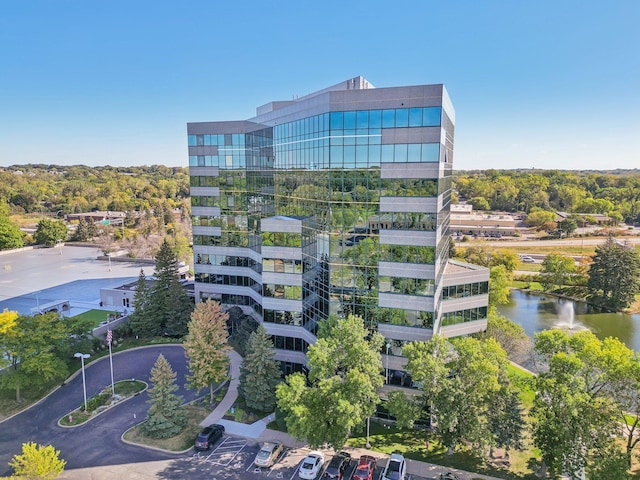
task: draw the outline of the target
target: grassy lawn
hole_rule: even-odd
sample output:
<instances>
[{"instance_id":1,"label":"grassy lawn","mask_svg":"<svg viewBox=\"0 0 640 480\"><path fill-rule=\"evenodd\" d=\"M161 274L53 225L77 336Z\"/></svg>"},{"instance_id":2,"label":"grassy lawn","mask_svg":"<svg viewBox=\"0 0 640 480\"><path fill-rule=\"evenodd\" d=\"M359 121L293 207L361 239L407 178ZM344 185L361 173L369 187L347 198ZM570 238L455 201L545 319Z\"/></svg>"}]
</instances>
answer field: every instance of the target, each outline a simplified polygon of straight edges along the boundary
<instances>
[{"instance_id":1,"label":"grassy lawn","mask_svg":"<svg viewBox=\"0 0 640 480\"><path fill-rule=\"evenodd\" d=\"M518 389L520 399L527 410L533 406L533 401L535 396L535 392L531 387L530 380L534 377L530 373L511 364L507 364L507 370L508 376L514 387Z\"/></svg>"},{"instance_id":2,"label":"grassy lawn","mask_svg":"<svg viewBox=\"0 0 640 480\"><path fill-rule=\"evenodd\" d=\"M88 319L92 321L94 328L99 326L100 323L107 320L107 317L111 312L100 310L93 309L88 311L81 314L77 315L73 318L84 320Z\"/></svg>"},{"instance_id":3,"label":"grassy lawn","mask_svg":"<svg viewBox=\"0 0 640 480\"><path fill-rule=\"evenodd\" d=\"M535 273L539 272L542 268L542 264L540 263L527 263L521 262L516 268L516 270L521 271L525 271Z\"/></svg>"},{"instance_id":4,"label":"grassy lawn","mask_svg":"<svg viewBox=\"0 0 640 480\"><path fill-rule=\"evenodd\" d=\"M239 395L231 410L227 411L224 416L225 419L247 424L251 424L267 416L267 413L255 411L246 406L244 399Z\"/></svg>"},{"instance_id":5,"label":"grassy lawn","mask_svg":"<svg viewBox=\"0 0 640 480\"><path fill-rule=\"evenodd\" d=\"M538 282L528 281L516 280L512 280L509 285L510 287L515 288L532 291L537 291L542 292L543 290L542 285Z\"/></svg>"},{"instance_id":6,"label":"grassy lawn","mask_svg":"<svg viewBox=\"0 0 640 480\"><path fill-rule=\"evenodd\" d=\"M106 387L103 391L87 400L88 411L84 412L84 403L80 405L77 409L62 417L59 421L61 425L68 426L73 426L82 424L91 418L96 414L104 410L104 407L112 406L123 400L140 392L147 388L147 383L137 380L124 380L114 384L114 390L117 395L125 398L119 398L114 401L117 403L112 403L113 401L111 386Z\"/></svg>"},{"instance_id":7,"label":"grassy lawn","mask_svg":"<svg viewBox=\"0 0 640 480\"><path fill-rule=\"evenodd\" d=\"M22 402L18 403L16 400L15 390L11 389L4 390L0 390L0 421L28 407L39 400L58 386L59 386L62 380L57 380L55 381L46 383L38 388L30 387L21 389Z\"/></svg>"},{"instance_id":8,"label":"grassy lawn","mask_svg":"<svg viewBox=\"0 0 640 480\"><path fill-rule=\"evenodd\" d=\"M195 438L202 428L199 424L205 417L211 413L211 409L200 406L190 405L186 405L187 417L187 426L181 433L173 437L162 439L157 439L146 436L143 432L141 424L133 428L125 433L124 438L128 441L135 443L156 447L171 451L178 452L183 451L193 446Z\"/></svg>"}]
</instances>

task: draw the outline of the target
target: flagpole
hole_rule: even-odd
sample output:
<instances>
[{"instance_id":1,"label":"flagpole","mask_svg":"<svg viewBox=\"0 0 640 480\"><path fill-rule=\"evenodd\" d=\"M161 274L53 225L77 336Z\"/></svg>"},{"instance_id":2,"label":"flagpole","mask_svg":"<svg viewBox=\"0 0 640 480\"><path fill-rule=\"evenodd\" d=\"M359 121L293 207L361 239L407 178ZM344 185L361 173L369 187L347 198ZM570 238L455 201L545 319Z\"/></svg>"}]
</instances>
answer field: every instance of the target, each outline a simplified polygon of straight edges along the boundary
<instances>
[{"instance_id":1,"label":"flagpole","mask_svg":"<svg viewBox=\"0 0 640 480\"><path fill-rule=\"evenodd\" d=\"M112 351L112 331L108 329L107 335L107 339L109 348L110 368L111 377L112 395L115 395L114 376L113 372Z\"/></svg>"}]
</instances>

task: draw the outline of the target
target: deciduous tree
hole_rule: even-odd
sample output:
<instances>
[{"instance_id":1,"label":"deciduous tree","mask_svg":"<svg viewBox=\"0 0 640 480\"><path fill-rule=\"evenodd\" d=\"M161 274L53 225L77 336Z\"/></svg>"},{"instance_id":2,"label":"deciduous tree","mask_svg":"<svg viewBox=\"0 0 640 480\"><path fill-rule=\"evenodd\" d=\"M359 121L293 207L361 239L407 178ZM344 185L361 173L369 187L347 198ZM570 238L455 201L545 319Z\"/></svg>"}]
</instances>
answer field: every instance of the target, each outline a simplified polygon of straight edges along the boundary
<instances>
[{"instance_id":1,"label":"deciduous tree","mask_svg":"<svg viewBox=\"0 0 640 480\"><path fill-rule=\"evenodd\" d=\"M191 315L191 319L188 325L188 333L184 340L185 353L188 359L189 368L191 375L187 376L188 385L198 391L210 386L210 402L213 402L213 384L223 381L227 376L229 365L227 353L229 351L227 325L228 314L222 311L218 302L208 299L206 301L198 303Z\"/></svg>"},{"instance_id":2,"label":"deciduous tree","mask_svg":"<svg viewBox=\"0 0 640 480\"><path fill-rule=\"evenodd\" d=\"M58 240L62 240L63 241L67 239L68 233L66 225L61 221L52 220L43 218L37 225L34 237L35 242L47 246L54 246Z\"/></svg>"},{"instance_id":3,"label":"deciduous tree","mask_svg":"<svg viewBox=\"0 0 640 480\"><path fill-rule=\"evenodd\" d=\"M341 448L352 431L362 427L366 418L372 415L379 400L377 390L383 385L382 365L380 352L383 342L382 335L365 330L362 319L353 315L343 319L330 319L328 327L322 330L322 335L314 345L310 346L307 354L310 386L302 373L289 374L286 381L277 386L278 407L286 413L286 421L289 433L299 439L305 438L313 448L327 443L337 450Z\"/></svg>"},{"instance_id":4,"label":"deciduous tree","mask_svg":"<svg viewBox=\"0 0 640 480\"><path fill-rule=\"evenodd\" d=\"M489 428L493 436L491 443L491 447L504 448L508 454L511 449L520 450L524 449L524 436L526 425L523 413L523 408L517 392L509 386L507 382L503 381L500 386L500 389L492 395L488 412L489 424Z\"/></svg>"},{"instance_id":5,"label":"deciduous tree","mask_svg":"<svg viewBox=\"0 0 640 480\"><path fill-rule=\"evenodd\" d=\"M489 311L486 335L495 339L505 351L510 359L519 356L529 349L531 345L529 338L521 325L498 313L496 308L490 308Z\"/></svg>"},{"instance_id":6,"label":"deciduous tree","mask_svg":"<svg viewBox=\"0 0 640 480\"><path fill-rule=\"evenodd\" d=\"M633 352L616 339L608 338L603 341L598 339L589 330L572 334L556 329L539 332L535 338L535 349L549 367L547 371L541 373L534 378L534 388L536 395L532 411L534 444L540 449L544 464L554 474L566 473L576 478L585 468L594 467L592 459L608 457L604 453L615 448L615 439L620 429L617 419L615 389L616 381L627 369L626 365L635 360Z\"/></svg>"},{"instance_id":7,"label":"deciduous tree","mask_svg":"<svg viewBox=\"0 0 640 480\"><path fill-rule=\"evenodd\" d=\"M484 447L492 444L493 438L489 420L492 400L500 389L499 376L506 362L506 355L495 340L489 339L482 341L468 337L462 337L451 340L452 349L446 340L436 335L431 340L424 342L412 342L404 347L403 354L409 359L406 368L414 379L423 384L423 388L437 422L438 434L451 453L457 445L465 442Z\"/></svg>"},{"instance_id":8,"label":"deciduous tree","mask_svg":"<svg viewBox=\"0 0 640 480\"><path fill-rule=\"evenodd\" d=\"M577 268L573 258L557 254L548 254L542 262L542 267L540 272L539 281L545 291L550 291L566 285L571 285L573 279L577 272Z\"/></svg>"},{"instance_id":9,"label":"deciduous tree","mask_svg":"<svg viewBox=\"0 0 640 480\"><path fill-rule=\"evenodd\" d=\"M271 338L262 325L250 336L240 372L240 378L239 391L248 407L263 412L273 412L276 405L276 387L281 381L281 372L279 364L275 359L274 346Z\"/></svg>"},{"instance_id":10,"label":"deciduous tree","mask_svg":"<svg viewBox=\"0 0 640 480\"><path fill-rule=\"evenodd\" d=\"M8 218L0 216L0 250L19 248L25 245L23 239L24 236L17 225L12 224Z\"/></svg>"},{"instance_id":11,"label":"deciduous tree","mask_svg":"<svg viewBox=\"0 0 640 480\"><path fill-rule=\"evenodd\" d=\"M424 396L420 396L408 397L403 391L395 390L388 393L387 400L385 405L391 415L396 418L396 423L399 428L413 428L415 421L419 418L423 411L425 404L425 400Z\"/></svg>"},{"instance_id":12,"label":"deciduous tree","mask_svg":"<svg viewBox=\"0 0 640 480\"><path fill-rule=\"evenodd\" d=\"M175 382L177 374L172 370L171 366L164 356L160 354L151 371L150 381L152 386L148 391L150 399L147 419L143 427L146 435L156 438L168 438L176 435L183 430L187 422L186 413L182 404L183 398L173 393L179 389Z\"/></svg>"},{"instance_id":13,"label":"deciduous tree","mask_svg":"<svg viewBox=\"0 0 640 480\"><path fill-rule=\"evenodd\" d=\"M27 479L52 480L62 473L66 464L65 460L59 458L60 452L51 445L44 446L31 442L22 444L22 453L14 456L8 465L13 468L15 477L10 478L23 479Z\"/></svg>"},{"instance_id":14,"label":"deciduous tree","mask_svg":"<svg viewBox=\"0 0 640 480\"><path fill-rule=\"evenodd\" d=\"M503 265L498 265L490 269L489 294L489 306L494 307L498 305L503 305L508 303L510 294L509 284L510 276L509 274Z\"/></svg>"},{"instance_id":15,"label":"deciduous tree","mask_svg":"<svg viewBox=\"0 0 640 480\"><path fill-rule=\"evenodd\" d=\"M6 358L9 364L3 375L0 375L0 389L15 389L17 402L22 402L21 389L30 386L39 386L58 378L63 378L68 374L68 369L64 359L57 354L57 349L62 349L62 345L69 340L69 332L64 321L60 319L56 313L33 316L16 316L11 321L12 313L4 313L3 320L4 326L0 332L0 357Z\"/></svg>"}]
</instances>

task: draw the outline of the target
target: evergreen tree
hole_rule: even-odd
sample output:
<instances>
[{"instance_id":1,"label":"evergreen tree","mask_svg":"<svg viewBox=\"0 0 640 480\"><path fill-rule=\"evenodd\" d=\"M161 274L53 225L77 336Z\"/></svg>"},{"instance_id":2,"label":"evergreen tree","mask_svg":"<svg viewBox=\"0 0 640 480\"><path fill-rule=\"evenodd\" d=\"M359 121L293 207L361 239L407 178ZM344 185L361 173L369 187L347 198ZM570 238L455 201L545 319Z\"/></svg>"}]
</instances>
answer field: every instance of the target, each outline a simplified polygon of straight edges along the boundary
<instances>
[{"instance_id":1,"label":"evergreen tree","mask_svg":"<svg viewBox=\"0 0 640 480\"><path fill-rule=\"evenodd\" d=\"M84 242L90 240L97 235L97 230L95 225L92 221L88 221L81 217L78 224L73 237L74 240Z\"/></svg>"},{"instance_id":2,"label":"evergreen tree","mask_svg":"<svg viewBox=\"0 0 640 480\"><path fill-rule=\"evenodd\" d=\"M186 425L187 421L185 409L182 405L184 399L174 393L178 388L176 384L176 374L164 356L160 354L151 371L150 381L153 385L148 391L150 399L148 402L150 406L147 418L143 428L148 436L156 438L166 438L174 436L181 432Z\"/></svg>"},{"instance_id":3,"label":"evergreen tree","mask_svg":"<svg viewBox=\"0 0 640 480\"><path fill-rule=\"evenodd\" d=\"M151 296L150 290L143 270L141 269L137 282L134 297L134 309L129 318L129 324L134 335L144 337L149 337L156 336L161 334L161 329L159 324L149 313L150 308Z\"/></svg>"},{"instance_id":4,"label":"evergreen tree","mask_svg":"<svg viewBox=\"0 0 640 480\"><path fill-rule=\"evenodd\" d=\"M276 403L276 387L280 383L281 375L279 364L275 359L274 346L271 337L261 324L256 331L250 336L240 372L239 392L248 407L259 411L266 412L274 411Z\"/></svg>"},{"instance_id":5,"label":"evergreen tree","mask_svg":"<svg viewBox=\"0 0 640 480\"><path fill-rule=\"evenodd\" d=\"M252 317L243 313L242 309L236 306L229 309L227 311L228 316L227 325L229 333L229 344L242 356L244 356L250 335L257 330L259 323Z\"/></svg>"},{"instance_id":6,"label":"evergreen tree","mask_svg":"<svg viewBox=\"0 0 640 480\"><path fill-rule=\"evenodd\" d=\"M181 337L187 334L190 317L194 306L185 289L176 276L170 282L166 292L166 314L165 331L167 335L175 337Z\"/></svg>"},{"instance_id":7,"label":"evergreen tree","mask_svg":"<svg viewBox=\"0 0 640 480\"><path fill-rule=\"evenodd\" d=\"M609 238L606 242L596 248L596 253L589 271L589 277L587 283L587 287L593 298L604 306L616 310L620 310L629 306L633 301L635 296L640 290L640 257L634 249L616 242L613 238Z\"/></svg>"},{"instance_id":8,"label":"evergreen tree","mask_svg":"<svg viewBox=\"0 0 640 480\"><path fill-rule=\"evenodd\" d=\"M229 365L227 354L229 348L228 344L227 321L228 315L221 310L219 303L209 299L198 304L191 315L191 320L188 325L188 333L184 340L185 353L188 359L189 369L192 373L187 379L189 387L199 390L210 386L210 401L213 402L213 383L220 382L226 377Z\"/></svg>"},{"instance_id":9,"label":"evergreen tree","mask_svg":"<svg viewBox=\"0 0 640 480\"><path fill-rule=\"evenodd\" d=\"M181 336L186 334L190 315L193 307L191 301L182 287L179 280L179 266L176 256L168 242L165 238L155 258L156 262L155 273L155 282L150 293L150 301L148 305L148 314L157 325L161 332L174 336Z\"/></svg>"}]
</instances>

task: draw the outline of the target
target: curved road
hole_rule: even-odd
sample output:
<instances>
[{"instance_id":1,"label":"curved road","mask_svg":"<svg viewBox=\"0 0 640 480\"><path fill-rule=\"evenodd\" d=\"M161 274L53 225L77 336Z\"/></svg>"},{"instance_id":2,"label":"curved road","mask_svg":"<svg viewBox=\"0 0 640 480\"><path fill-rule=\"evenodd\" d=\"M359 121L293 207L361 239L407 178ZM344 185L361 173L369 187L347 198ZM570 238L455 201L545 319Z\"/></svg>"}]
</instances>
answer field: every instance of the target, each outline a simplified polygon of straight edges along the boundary
<instances>
[{"instance_id":1,"label":"curved road","mask_svg":"<svg viewBox=\"0 0 640 480\"><path fill-rule=\"evenodd\" d=\"M69 428L57 426L58 419L83 403L82 375L78 375L38 404L0 424L0 476L10 474L8 463L14 455L21 453L21 444L30 441L45 445L51 444L60 451L60 457L67 461L66 469L177 458L179 455L128 445L121 441L122 433L146 417L148 396L147 392L127 400L79 427ZM165 356L177 374L176 383L181 388L176 392L188 402L196 397L195 392L184 388L187 365L183 347L179 345L165 345L132 350L113 355L115 381L134 378L148 382L151 369L160 353ZM96 394L103 388L111 384L108 356L85 366L88 398Z\"/></svg>"}]
</instances>

